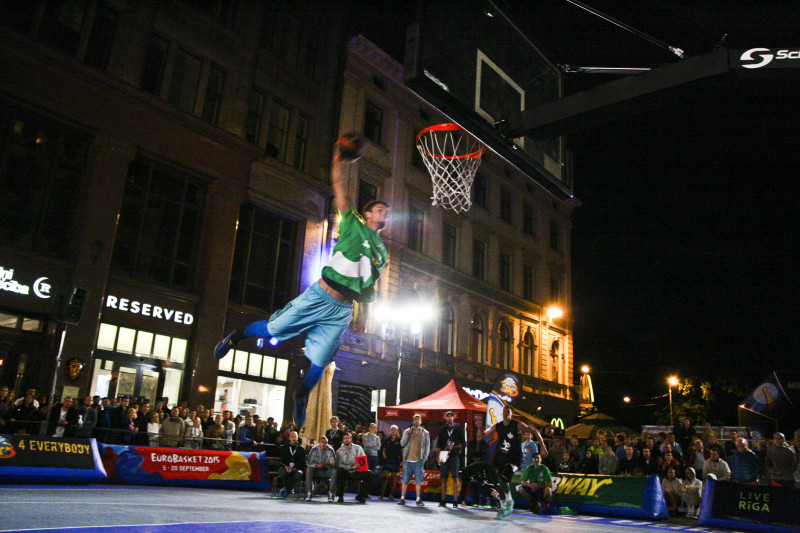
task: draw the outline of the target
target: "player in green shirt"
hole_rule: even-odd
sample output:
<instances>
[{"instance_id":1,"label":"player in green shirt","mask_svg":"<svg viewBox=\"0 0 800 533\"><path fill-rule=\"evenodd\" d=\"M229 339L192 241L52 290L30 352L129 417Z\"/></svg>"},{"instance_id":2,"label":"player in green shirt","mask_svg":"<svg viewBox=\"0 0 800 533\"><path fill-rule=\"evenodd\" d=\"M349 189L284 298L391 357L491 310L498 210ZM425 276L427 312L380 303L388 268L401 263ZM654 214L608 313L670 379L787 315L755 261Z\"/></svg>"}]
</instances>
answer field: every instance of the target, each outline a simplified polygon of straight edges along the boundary
<instances>
[{"instance_id":1,"label":"player in green shirt","mask_svg":"<svg viewBox=\"0 0 800 533\"><path fill-rule=\"evenodd\" d=\"M220 360L240 341L249 337L272 338L282 341L306 331L305 355L312 363L301 386L294 394L294 422L301 430L305 421L307 396L321 378L325 368L334 358L342 339L344 331L351 321L354 301L369 303L375 300L374 286L387 259L387 251L378 234L385 225L388 214L388 205L381 201L373 201L363 207L363 217L354 211L341 172L341 163L347 161L336 148L334 152L331 176L335 207L341 216L339 224L339 238L330 261L323 269L321 278L283 308L272 315L268 320L257 321L242 329L235 330L217 344L214 351L215 357Z\"/></svg>"},{"instance_id":2,"label":"player in green shirt","mask_svg":"<svg viewBox=\"0 0 800 533\"><path fill-rule=\"evenodd\" d=\"M543 465L541 454L535 453L532 457L533 463L524 470L522 476L522 481L517 490L524 497L531 500L530 510L538 515L544 506L548 505L552 497L552 492L554 485L550 471L547 466Z\"/></svg>"}]
</instances>

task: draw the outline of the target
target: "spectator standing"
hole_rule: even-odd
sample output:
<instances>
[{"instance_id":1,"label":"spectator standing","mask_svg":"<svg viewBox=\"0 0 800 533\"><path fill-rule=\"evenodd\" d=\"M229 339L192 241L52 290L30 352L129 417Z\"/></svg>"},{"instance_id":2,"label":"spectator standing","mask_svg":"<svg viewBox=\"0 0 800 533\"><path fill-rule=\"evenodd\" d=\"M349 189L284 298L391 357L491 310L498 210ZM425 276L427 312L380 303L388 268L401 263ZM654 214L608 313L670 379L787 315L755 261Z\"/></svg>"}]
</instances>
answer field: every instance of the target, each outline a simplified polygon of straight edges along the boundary
<instances>
[{"instance_id":1,"label":"spectator standing","mask_svg":"<svg viewBox=\"0 0 800 533\"><path fill-rule=\"evenodd\" d=\"M416 492L416 506L424 506L421 496L422 484L425 478L424 465L430 451L430 434L421 424L421 417L418 413L412 417L412 426L404 431L401 441L401 446L403 450L403 462L401 492L398 504L404 505L408 485L413 475L415 480Z\"/></svg>"},{"instance_id":2,"label":"spectator standing","mask_svg":"<svg viewBox=\"0 0 800 533\"><path fill-rule=\"evenodd\" d=\"M263 445L264 443L257 440L256 429L252 415L248 414L245 417L245 421L239 430L239 442L240 440L239 450L248 451L256 451L256 448ZM286 441L288 444L288 437Z\"/></svg>"},{"instance_id":3,"label":"spectator standing","mask_svg":"<svg viewBox=\"0 0 800 533\"><path fill-rule=\"evenodd\" d=\"M381 447L380 454L382 464L381 487L380 499L382 500L386 495L388 485L389 491L388 497L389 501L394 501L393 496L403 456L400 433L399 429L396 425L392 425L390 429L390 435L383 442Z\"/></svg>"},{"instance_id":4,"label":"spectator standing","mask_svg":"<svg viewBox=\"0 0 800 533\"><path fill-rule=\"evenodd\" d=\"M184 421L179 416L179 409L176 407L170 411L170 416L161 423L160 432L160 445L163 447L169 447L176 448L182 446L186 427Z\"/></svg>"},{"instance_id":5,"label":"spectator standing","mask_svg":"<svg viewBox=\"0 0 800 533\"><path fill-rule=\"evenodd\" d=\"M93 406L93 400L92 396L85 396L83 403L78 409L78 419L76 428L74 433L76 437L84 438L88 438L92 437L95 428L97 424L97 412Z\"/></svg>"},{"instance_id":6,"label":"spectator standing","mask_svg":"<svg viewBox=\"0 0 800 533\"><path fill-rule=\"evenodd\" d=\"M110 440L113 442L122 442L122 435L126 429L126 424L125 420L127 416L127 411L130 406L130 398L126 397L121 397L118 404L111 411L111 429Z\"/></svg>"},{"instance_id":7,"label":"spectator standing","mask_svg":"<svg viewBox=\"0 0 800 533\"><path fill-rule=\"evenodd\" d=\"M125 416L122 421L118 438L121 444L135 444L135 441L138 430L136 422L137 416L137 412L135 408L129 407L126 412Z\"/></svg>"},{"instance_id":8,"label":"spectator standing","mask_svg":"<svg viewBox=\"0 0 800 533\"><path fill-rule=\"evenodd\" d=\"M367 456L369 469L375 472L378 465L378 459L381 446L381 441L377 434L377 426L374 422L369 425L368 432L362 435L362 446L364 449Z\"/></svg>"},{"instance_id":9,"label":"spectator standing","mask_svg":"<svg viewBox=\"0 0 800 533\"><path fill-rule=\"evenodd\" d=\"M668 444L670 446L674 457L679 459L683 457L684 451L676 440L675 435L672 431L666 435L666 439L664 443L660 446L660 452L663 454L666 450Z\"/></svg>"},{"instance_id":10,"label":"spectator standing","mask_svg":"<svg viewBox=\"0 0 800 533\"><path fill-rule=\"evenodd\" d=\"M284 486L279 493L284 498L289 494L293 493L295 484L303 478L303 472L302 468L306 466L306 453L304 448L298 444L298 434L294 431L290 431L288 443L280 448L279 452L280 466L278 472L278 477L282 482Z\"/></svg>"},{"instance_id":11,"label":"spectator standing","mask_svg":"<svg viewBox=\"0 0 800 533\"><path fill-rule=\"evenodd\" d=\"M688 455L686 463L686 466L694 468L695 471L702 471L706 459L710 457L708 450L705 450L703 442L700 438L695 438L693 442L693 446Z\"/></svg>"},{"instance_id":12,"label":"spectator standing","mask_svg":"<svg viewBox=\"0 0 800 533\"><path fill-rule=\"evenodd\" d=\"M333 416L330 420L330 429L327 430L325 435L328 440L330 446L336 451L341 445L344 433L343 430L339 428L339 419L337 416Z\"/></svg>"},{"instance_id":13,"label":"spectator standing","mask_svg":"<svg viewBox=\"0 0 800 533\"><path fill-rule=\"evenodd\" d=\"M521 449L522 459L520 469L524 471L529 466L534 463L532 458L535 453L539 453L539 451L537 443L533 441L533 436L531 430L523 430L522 433L523 440L521 444Z\"/></svg>"},{"instance_id":14,"label":"spectator standing","mask_svg":"<svg viewBox=\"0 0 800 533\"><path fill-rule=\"evenodd\" d=\"M658 459L653 457L651 452L651 448L644 446L641 451L641 459L640 464L642 471L643 475L648 476L655 475L659 475L659 463Z\"/></svg>"},{"instance_id":15,"label":"spectator standing","mask_svg":"<svg viewBox=\"0 0 800 533\"><path fill-rule=\"evenodd\" d=\"M724 481L728 481L731 477L731 471L727 462L720 458L720 451L716 448L712 448L709 452L710 456L708 460L705 461L702 472L703 479L706 479L708 476L713 474L717 480Z\"/></svg>"},{"instance_id":16,"label":"spectator standing","mask_svg":"<svg viewBox=\"0 0 800 533\"><path fill-rule=\"evenodd\" d=\"M40 404L36 397L37 390L34 388L29 388L24 395L18 398L14 402L14 406L19 407L25 403L25 396L30 395L33 400L33 404L34 408L39 409Z\"/></svg>"},{"instance_id":17,"label":"spectator standing","mask_svg":"<svg viewBox=\"0 0 800 533\"><path fill-rule=\"evenodd\" d=\"M618 462L618 473L624 475L635 475L637 471L641 471L641 465L640 458L636 456L634 448L629 444L625 446L625 455L622 460Z\"/></svg>"},{"instance_id":18,"label":"spectator standing","mask_svg":"<svg viewBox=\"0 0 800 533\"><path fill-rule=\"evenodd\" d=\"M684 454L688 454L691 450L692 446L692 441L695 436L695 428L690 419L683 415L679 415L677 424L673 427L673 433Z\"/></svg>"},{"instance_id":19,"label":"spectator standing","mask_svg":"<svg viewBox=\"0 0 800 533\"><path fill-rule=\"evenodd\" d=\"M727 457L731 471L731 480L741 483L756 483L762 468L761 462L753 451L748 448L747 441L743 438L737 438L736 445L736 451Z\"/></svg>"},{"instance_id":20,"label":"spectator standing","mask_svg":"<svg viewBox=\"0 0 800 533\"><path fill-rule=\"evenodd\" d=\"M217 450L224 450L226 445L226 434L225 429L223 426L223 418L221 414L214 415L214 417L212 426L208 430L206 433L204 430L204 446L206 449Z\"/></svg>"},{"instance_id":21,"label":"spectator standing","mask_svg":"<svg viewBox=\"0 0 800 533\"><path fill-rule=\"evenodd\" d=\"M78 415L77 410L73 408L73 399L66 396L61 404L56 404L50 412L48 419L48 428L47 433L52 436L57 437L69 437L73 436L73 432L78 420Z\"/></svg>"},{"instance_id":22,"label":"spectator standing","mask_svg":"<svg viewBox=\"0 0 800 533\"><path fill-rule=\"evenodd\" d=\"M318 481L323 480L328 482L328 503L333 502L333 491L336 486L336 454L333 449L328 444L328 439L324 435L319 438L319 443L312 448L308 453L306 459L306 491L307 489L306 501L311 501L313 493L313 484L316 479Z\"/></svg>"},{"instance_id":23,"label":"spectator standing","mask_svg":"<svg viewBox=\"0 0 800 533\"><path fill-rule=\"evenodd\" d=\"M159 446L160 423L159 421L161 414L161 410L150 412L148 416L148 422L146 428L146 432L149 446Z\"/></svg>"},{"instance_id":24,"label":"spectator standing","mask_svg":"<svg viewBox=\"0 0 800 533\"><path fill-rule=\"evenodd\" d=\"M618 467L618 461L611 446L607 445L604 449L604 454L599 458L598 473L604 475L613 475L617 473Z\"/></svg>"},{"instance_id":25,"label":"spectator standing","mask_svg":"<svg viewBox=\"0 0 800 533\"><path fill-rule=\"evenodd\" d=\"M350 433L345 433L343 436L342 444L336 452L337 464L337 471L336 475L337 487L338 503L343 503L343 497L345 485L348 481L355 481L359 482L359 489L356 497L356 501L361 504L365 503L368 497L369 489L373 476L373 472L369 470L363 471L358 471L358 465L356 461L356 457L367 457L362 447L352 442L352 437Z\"/></svg>"},{"instance_id":26,"label":"spectator standing","mask_svg":"<svg viewBox=\"0 0 800 533\"><path fill-rule=\"evenodd\" d=\"M185 448L190 449L201 449L204 435L200 419L196 417L192 420L191 426L186 427L185 433L184 444Z\"/></svg>"},{"instance_id":27,"label":"spectator standing","mask_svg":"<svg viewBox=\"0 0 800 533\"><path fill-rule=\"evenodd\" d=\"M739 437L738 431L732 429L729 433L729 437L727 441L726 440L723 447L724 449L724 453L723 457L727 460L731 456L737 452L737 441Z\"/></svg>"},{"instance_id":28,"label":"spectator standing","mask_svg":"<svg viewBox=\"0 0 800 533\"><path fill-rule=\"evenodd\" d=\"M602 447L598 438L591 438L591 445L588 447L591 451L594 456L598 459L602 456L604 452Z\"/></svg>"},{"instance_id":29,"label":"spectator standing","mask_svg":"<svg viewBox=\"0 0 800 533\"><path fill-rule=\"evenodd\" d=\"M765 465L768 475L769 473L771 484L789 488L793 487L794 481L794 473L798 465L798 460L786 441L783 433L775 432L771 443L767 449Z\"/></svg>"},{"instance_id":30,"label":"spectator standing","mask_svg":"<svg viewBox=\"0 0 800 533\"><path fill-rule=\"evenodd\" d=\"M13 407L13 403L9 394L9 390L7 386L0 386L0 433L11 433L11 420L10 422Z\"/></svg>"},{"instance_id":31,"label":"spectator standing","mask_svg":"<svg viewBox=\"0 0 800 533\"><path fill-rule=\"evenodd\" d=\"M461 467L461 455L466 443L463 429L455 421L455 413L450 411L445 413L446 424L440 428L435 447L436 460L440 469L441 483L441 498L439 504L440 508L446 506L448 478L452 478L453 486L453 507L458 508L459 480L459 471ZM442 461L441 452L447 452L446 460Z\"/></svg>"},{"instance_id":32,"label":"spectator standing","mask_svg":"<svg viewBox=\"0 0 800 533\"><path fill-rule=\"evenodd\" d=\"M109 398L102 397L100 407L97 413L98 417L95 433L94 434L96 438L102 442L109 442L109 433L111 426L111 416L112 410Z\"/></svg>"},{"instance_id":33,"label":"spectator standing","mask_svg":"<svg viewBox=\"0 0 800 533\"><path fill-rule=\"evenodd\" d=\"M15 403L12 412L11 419L16 433L22 433L30 435L35 435L39 433L39 423L43 419L38 409L35 405L33 395L27 394L22 398L18 399ZM21 403L17 404L21 399Z\"/></svg>"}]
</instances>

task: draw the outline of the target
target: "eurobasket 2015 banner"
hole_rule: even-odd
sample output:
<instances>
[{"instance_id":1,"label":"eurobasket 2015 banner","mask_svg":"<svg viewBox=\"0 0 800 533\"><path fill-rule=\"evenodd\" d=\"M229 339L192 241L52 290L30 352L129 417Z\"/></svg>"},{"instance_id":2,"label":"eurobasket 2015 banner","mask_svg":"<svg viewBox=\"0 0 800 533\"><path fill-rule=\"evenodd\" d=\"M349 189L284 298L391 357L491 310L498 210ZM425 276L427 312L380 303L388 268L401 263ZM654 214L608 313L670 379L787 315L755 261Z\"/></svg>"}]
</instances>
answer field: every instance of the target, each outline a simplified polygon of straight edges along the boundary
<instances>
[{"instance_id":1,"label":"eurobasket 2015 banner","mask_svg":"<svg viewBox=\"0 0 800 533\"><path fill-rule=\"evenodd\" d=\"M243 452L181 449L113 445L108 447L104 445L101 457L110 479L132 484L152 484L233 487L244 488L266 487L265 453L261 452Z\"/></svg>"},{"instance_id":2,"label":"eurobasket 2015 banner","mask_svg":"<svg viewBox=\"0 0 800 533\"><path fill-rule=\"evenodd\" d=\"M100 461L96 441L92 439L57 438L45 436L15 435L0 435L0 480L11 482L41 482L50 481L91 482L105 478L106 474Z\"/></svg>"}]
</instances>

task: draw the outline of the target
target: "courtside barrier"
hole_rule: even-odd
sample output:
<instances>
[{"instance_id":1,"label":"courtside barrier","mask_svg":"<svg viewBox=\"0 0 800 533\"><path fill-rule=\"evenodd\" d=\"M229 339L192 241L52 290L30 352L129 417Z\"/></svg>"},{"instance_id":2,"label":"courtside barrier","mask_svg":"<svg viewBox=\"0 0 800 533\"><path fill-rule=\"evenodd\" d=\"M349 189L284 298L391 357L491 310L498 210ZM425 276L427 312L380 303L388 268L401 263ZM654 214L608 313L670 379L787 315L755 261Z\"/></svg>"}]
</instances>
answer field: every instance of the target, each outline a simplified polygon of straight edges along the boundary
<instances>
[{"instance_id":1,"label":"courtside barrier","mask_svg":"<svg viewBox=\"0 0 800 533\"><path fill-rule=\"evenodd\" d=\"M101 461L96 440L92 438L59 438L44 436L20 435L9 435L1 434L0 439L0 482L11 483L65 483L86 484L100 481L106 478L106 472Z\"/></svg>"},{"instance_id":2,"label":"courtside barrier","mask_svg":"<svg viewBox=\"0 0 800 533\"><path fill-rule=\"evenodd\" d=\"M702 504L698 519L698 524L707 526L733 528L740 530L767 532L800 533L800 489L761 485L744 484L707 478L704 482Z\"/></svg>"},{"instance_id":3,"label":"courtside barrier","mask_svg":"<svg viewBox=\"0 0 800 533\"><path fill-rule=\"evenodd\" d=\"M126 484L190 486L214 488L266 489L268 485L268 472L265 452L243 452L131 446L123 445L101 445L101 458L111 482L118 482Z\"/></svg>"},{"instance_id":4,"label":"courtside barrier","mask_svg":"<svg viewBox=\"0 0 800 533\"><path fill-rule=\"evenodd\" d=\"M553 474L553 481L555 485L551 505L568 507L579 512L625 518L648 519L669 519L666 503L658 476L617 476L574 474ZM515 491L521 480L521 473L517 472L512 479L511 484L516 503L521 507L527 507L530 503Z\"/></svg>"}]
</instances>

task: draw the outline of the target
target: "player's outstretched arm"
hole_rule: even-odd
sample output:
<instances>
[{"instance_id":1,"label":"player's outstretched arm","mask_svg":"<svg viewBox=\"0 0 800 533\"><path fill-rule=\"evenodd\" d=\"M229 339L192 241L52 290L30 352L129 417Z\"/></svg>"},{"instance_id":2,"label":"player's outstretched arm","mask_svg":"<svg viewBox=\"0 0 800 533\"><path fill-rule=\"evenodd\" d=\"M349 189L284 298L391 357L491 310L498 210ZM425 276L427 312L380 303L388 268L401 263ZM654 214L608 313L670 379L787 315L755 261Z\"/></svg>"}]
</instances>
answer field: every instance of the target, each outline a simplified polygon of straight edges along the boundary
<instances>
[{"instance_id":1,"label":"player's outstretched arm","mask_svg":"<svg viewBox=\"0 0 800 533\"><path fill-rule=\"evenodd\" d=\"M339 212L344 212L348 210L353 203L347 193L347 188L341 173L342 163L338 149L334 149L331 173L332 188L334 195L334 207Z\"/></svg>"}]
</instances>

